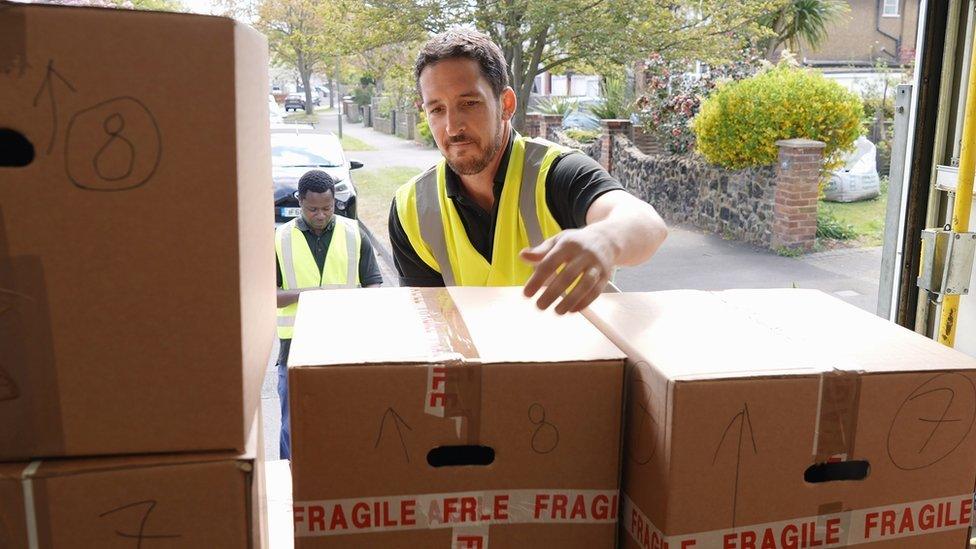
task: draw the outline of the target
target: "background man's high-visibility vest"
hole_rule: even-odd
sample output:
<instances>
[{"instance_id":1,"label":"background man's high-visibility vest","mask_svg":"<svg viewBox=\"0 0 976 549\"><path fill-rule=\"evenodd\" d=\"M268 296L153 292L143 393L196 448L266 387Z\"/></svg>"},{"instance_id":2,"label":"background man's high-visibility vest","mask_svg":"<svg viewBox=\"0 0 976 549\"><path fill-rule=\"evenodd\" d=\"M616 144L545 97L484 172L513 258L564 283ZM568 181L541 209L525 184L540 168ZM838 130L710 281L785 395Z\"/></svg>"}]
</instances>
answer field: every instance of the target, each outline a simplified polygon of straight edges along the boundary
<instances>
[{"instance_id":1,"label":"background man's high-visibility vest","mask_svg":"<svg viewBox=\"0 0 976 549\"><path fill-rule=\"evenodd\" d=\"M279 264L282 271L282 288L286 290L314 288L356 288L359 284L359 262L361 246L361 235L357 222L339 215L334 215L335 225L323 268L321 272L309 247L305 236L296 225L297 218L276 228L275 248ZM292 338L295 316L298 306L297 302L279 309L277 328L279 338L288 339Z\"/></svg>"},{"instance_id":2,"label":"background man's high-visibility vest","mask_svg":"<svg viewBox=\"0 0 976 549\"><path fill-rule=\"evenodd\" d=\"M518 258L521 249L539 244L562 230L549 210L546 201L546 179L553 162L561 155L573 150L542 139L526 139L517 134L513 141L503 189L499 201L490 264L470 242L459 214L446 192L446 162L443 158L437 165L400 187L396 194L397 215L412 247L426 264L442 274L446 286L512 286L525 284L534 268Z\"/></svg>"}]
</instances>

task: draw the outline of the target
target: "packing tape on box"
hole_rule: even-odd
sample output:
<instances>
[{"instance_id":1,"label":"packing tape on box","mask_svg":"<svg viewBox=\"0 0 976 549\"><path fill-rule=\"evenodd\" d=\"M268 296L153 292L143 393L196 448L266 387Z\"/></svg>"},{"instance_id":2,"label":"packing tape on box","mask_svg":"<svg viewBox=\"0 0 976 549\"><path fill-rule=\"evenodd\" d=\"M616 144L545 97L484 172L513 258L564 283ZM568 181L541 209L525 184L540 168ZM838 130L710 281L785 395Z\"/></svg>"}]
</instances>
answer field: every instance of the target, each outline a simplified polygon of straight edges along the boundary
<instances>
[{"instance_id":1,"label":"packing tape on box","mask_svg":"<svg viewBox=\"0 0 976 549\"><path fill-rule=\"evenodd\" d=\"M419 313L431 346L434 360L455 361L475 361L479 359L479 354L461 314L447 288L411 288L410 293Z\"/></svg>"},{"instance_id":2,"label":"packing tape on box","mask_svg":"<svg viewBox=\"0 0 976 549\"><path fill-rule=\"evenodd\" d=\"M0 74L22 77L27 68L26 49L26 10L13 4L0 4Z\"/></svg>"},{"instance_id":3,"label":"packing tape on box","mask_svg":"<svg viewBox=\"0 0 976 549\"><path fill-rule=\"evenodd\" d=\"M28 549L39 549L39 539L33 482L33 478L41 464L41 460L36 460L29 463L22 472L21 477L25 511L26 529L28 540Z\"/></svg>"},{"instance_id":4,"label":"packing tape on box","mask_svg":"<svg viewBox=\"0 0 976 549\"><path fill-rule=\"evenodd\" d=\"M511 524L613 524L617 522L619 493L615 490L528 489L389 496L297 502L293 504L295 538L421 530L452 529L452 549L488 549L489 526Z\"/></svg>"},{"instance_id":5,"label":"packing tape on box","mask_svg":"<svg viewBox=\"0 0 976 549\"><path fill-rule=\"evenodd\" d=\"M723 547L727 548L790 547L819 547L825 549L885 541L937 533L968 529L972 519L973 493L961 495L895 504L863 509L851 510L792 519L689 534L666 535L651 522L625 493L622 497L622 523L632 540L645 549L668 547L674 549Z\"/></svg>"},{"instance_id":6,"label":"packing tape on box","mask_svg":"<svg viewBox=\"0 0 976 549\"><path fill-rule=\"evenodd\" d=\"M48 294L42 261L38 256L22 256L8 257L3 224L3 213L0 207L0 349L5 349L0 355L0 402L5 408L5 420L0 426L0 457L12 460L19 460L39 455L62 455L66 443L61 406L59 377L55 357Z\"/></svg>"},{"instance_id":7,"label":"packing tape on box","mask_svg":"<svg viewBox=\"0 0 976 549\"><path fill-rule=\"evenodd\" d=\"M4 407L4 421L0 426L0 459L20 460L39 455L62 455L66 443L63 422L57 365L55 358L48 292L43 262L38 255L11 255L7 237L7 227L2 206L0 206L0 349L5 350L0 355L0 402Z\"/></svg>"},{"instance_id":8,"label":"packing tape on box","mask_svg":"<svg viewBox=\"0 0 976 549\"><path fill-rule=\"evenodd\" d=\"M444 288L411 288L411 295L421 319L432 350L431 363L428 367L428 378L424 400L424 411L431 416L454 420L457 438L471 444L478 443L480 436L481 394L482 385L480 357L467 326L448 289Z\"/></svg>"},{"instance_id":9,"label":"packing tape on box","mask_svg":"<svg viewBox=\"0 0 976 549\"><path fill-rule=\"evenodd\" d=\"M861 376L855 371L834 370L820 375L818 404L812 454L814 463L845 461L852 459L858 419Z\"/></svg>"}]
</instances>

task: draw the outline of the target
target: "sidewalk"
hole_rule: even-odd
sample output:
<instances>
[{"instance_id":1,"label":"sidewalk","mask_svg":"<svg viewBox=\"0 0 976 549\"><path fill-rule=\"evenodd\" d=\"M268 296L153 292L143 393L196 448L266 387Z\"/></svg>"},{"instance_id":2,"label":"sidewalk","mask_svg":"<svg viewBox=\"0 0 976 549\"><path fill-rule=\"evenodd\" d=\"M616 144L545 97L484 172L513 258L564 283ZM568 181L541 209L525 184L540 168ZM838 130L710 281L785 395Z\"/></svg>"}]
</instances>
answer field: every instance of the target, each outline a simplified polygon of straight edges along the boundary
<instances>
[{"instance_id":1,"label":"sidewalk","mask_svg":"<svg viewBox=\"0 0 976 549\"><path fill-rule=\"evenodd\" d=\"M347 151L347 157L364 162L366 169L401 166L425 169L435 164L441 157L440 152L435 148L428 148L416 142L390 135L365 127L360 123L349 123L343 120L343 135L347 134L360 140L377 149L373 151ZM336 114L321 116L316 128L338 134L338 123Z\"/></svg>"},{"instance_id":2,"label":"sidewalk","mask_svg":"<svg viewBox=\"0 0 976 549\"><path fill-rule=\"evenodd\" d=\"M706 234L693 227L671 226L667 241L651 261L641 266L621 269L616 278L617 285L624 291L647 291L681 289L719 290L738 288L799 288L818 289L831 294L872 313L876 312L882 248L843 249L811 254L794 258L780 256L770 251L737 241L727 241L716 235Z\"/></svg>"}]
</instances>

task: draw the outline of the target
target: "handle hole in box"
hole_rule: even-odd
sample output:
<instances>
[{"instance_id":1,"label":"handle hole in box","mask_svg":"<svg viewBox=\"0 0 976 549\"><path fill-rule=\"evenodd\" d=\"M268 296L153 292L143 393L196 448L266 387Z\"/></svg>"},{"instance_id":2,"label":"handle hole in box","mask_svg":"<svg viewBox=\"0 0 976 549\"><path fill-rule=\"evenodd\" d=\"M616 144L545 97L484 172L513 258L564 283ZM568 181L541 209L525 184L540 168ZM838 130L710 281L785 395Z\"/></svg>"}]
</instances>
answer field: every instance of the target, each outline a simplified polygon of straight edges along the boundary
<instances>
[{"instance_id":1,"label":"handle hole in box","mask_svg":"<svg viewBox=\"0 0 976 549\"><path fill-rule=\"evenodd\" d=\"M821 463L814 464L807 468L804 474L804 480L809 483L820 483L838 481L862 480L867 477L870 471L870 465L868 461L858 460L852 461L845 461Z\"/></svg>"},{"instance_id":2,"label":"handle hole in box","mask_svg":"<svg viewBox=\"0 0 976 549\"><path fill-rule=\"evenodd\" d=\"M487 446L475 445L454 445L436 447L428 452L427 457L428 464L434 467L477 466L486 466L492 464L495 458L495 452L493 448Z\"/></svg>"},{"instance_id":3,"label":"handle hole in box","mask_svg":"<svg viewBox=\"0 0 976 549\"><path fill-rule=\"evenodd\" d=\"M33 144L21 133L11 129L5 128L0 128L0 167L23 167L28 165L35 159L35 152Z\"/></svg>"}]
</instances>

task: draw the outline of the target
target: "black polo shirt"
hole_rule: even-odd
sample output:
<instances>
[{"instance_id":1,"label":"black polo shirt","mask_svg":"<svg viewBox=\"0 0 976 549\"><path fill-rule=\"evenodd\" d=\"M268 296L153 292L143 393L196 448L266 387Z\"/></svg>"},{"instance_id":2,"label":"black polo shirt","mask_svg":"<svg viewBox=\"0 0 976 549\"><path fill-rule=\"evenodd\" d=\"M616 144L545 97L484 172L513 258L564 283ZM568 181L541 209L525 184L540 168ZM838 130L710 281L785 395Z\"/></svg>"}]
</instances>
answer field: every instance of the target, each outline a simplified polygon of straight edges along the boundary
<instances>
[{"instance_id":1,"label":"black polo shirt","mask_svg":"<svg viewBox=\"0 0 976 549\"><path fill-rule=\"evenodd\" d=\"M560 156L553 163L546 177L546 204L559 226L564 229L585 227L587 212L594 201L608 191L623 189L619 182L590 157L581 153L568 153ZM490 263L492 259L492 250L499 203L515 135L512 131L493 181L494 204L490 212L482 208L467 194L457 174L448 166L446 170L446 193L458 212L467 235L473 246ZM399 273L401 286L444 286L443 277L423 261L413 248L399 220L394 199L389 216L389 230L395 265Z\"/></svg>"},{"instance_id":2,"label":"black polo shirt","mask_svg":"<svg viewBox=\"0 0 976 549\"><path fill-rule=\"evenodd\" d=\"M301 215L296 220L296 226L303 234L317 264L320 274L323 270L326 258L336 224L335 216L330 222L321 235L316 235ZM361 243L359 266L359 279L362 286L382 283L382 277L369 239L360 227ZM283 274L276 255L277 285L280 289L283 285Z\"/></svg>"}]
</instances>

